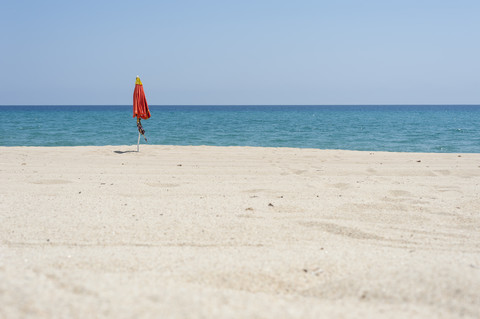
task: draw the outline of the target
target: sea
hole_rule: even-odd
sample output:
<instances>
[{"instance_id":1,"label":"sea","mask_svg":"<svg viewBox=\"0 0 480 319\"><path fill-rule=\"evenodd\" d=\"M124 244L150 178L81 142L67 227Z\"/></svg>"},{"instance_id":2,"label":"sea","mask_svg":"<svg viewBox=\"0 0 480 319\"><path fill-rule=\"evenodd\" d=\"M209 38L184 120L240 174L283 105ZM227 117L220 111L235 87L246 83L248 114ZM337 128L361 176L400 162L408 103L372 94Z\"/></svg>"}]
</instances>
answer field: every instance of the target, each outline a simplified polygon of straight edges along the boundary
<instances>
[{"instance_id":1,"label":"sea","mask_svg":"<svg viewBox=\"0 0 480 319\"><path fill-rule=\"evenodd\" d=\"M480 153L480 105L212 105L161 105L150 105L151 118L142 122L148 145L197 145L230 146L283 147L372 151L450 153ZM37 146L136 145L138 136L137 128L131 105L31 105L15 106L2 105L0 109L0 146ZM141 143L146 144L142 137Z\"/></svg>"}]
</instances>

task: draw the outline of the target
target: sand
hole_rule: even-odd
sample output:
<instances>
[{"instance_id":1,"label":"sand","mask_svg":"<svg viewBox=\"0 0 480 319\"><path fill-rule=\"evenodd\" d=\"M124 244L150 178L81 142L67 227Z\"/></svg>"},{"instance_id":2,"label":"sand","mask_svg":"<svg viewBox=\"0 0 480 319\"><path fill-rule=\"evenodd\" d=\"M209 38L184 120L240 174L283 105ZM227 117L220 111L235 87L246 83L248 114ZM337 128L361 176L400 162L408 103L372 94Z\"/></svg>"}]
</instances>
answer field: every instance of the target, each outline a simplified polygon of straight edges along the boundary
<instances>
[{"instance_id":1,"label":"sand","mask_svg":"<svg viewBox=\"0 0 480 319\"><path fill-rule=\"evenodd\" d=\"M480 154L435 154L368 152L280 148L164 146L142 145L138 154L135 146L76 147L0 147L0 318L401 318L479 318L480 312Z\"/></svg>"}]
</instances>

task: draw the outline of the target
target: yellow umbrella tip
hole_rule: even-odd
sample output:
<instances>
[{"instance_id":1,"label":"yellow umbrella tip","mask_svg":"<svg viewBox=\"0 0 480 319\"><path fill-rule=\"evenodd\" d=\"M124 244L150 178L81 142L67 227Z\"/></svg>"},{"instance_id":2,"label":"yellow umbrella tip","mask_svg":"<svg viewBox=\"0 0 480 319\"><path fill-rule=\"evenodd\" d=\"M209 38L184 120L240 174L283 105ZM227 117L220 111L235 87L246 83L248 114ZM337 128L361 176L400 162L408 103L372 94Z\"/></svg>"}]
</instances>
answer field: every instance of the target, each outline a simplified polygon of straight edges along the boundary
<instances>
[{"instance_id":1,"label":"yellow umbrella tip","mask_svg":"<svg viewBox=\"0 0 480 319\"><path fill-rule=\"evenodd\" d=\"M138 75L136 78L136 80L135 84L138 85L136 84L141 85L142 85L142 83Z\"/></svg>"}]
</instances>

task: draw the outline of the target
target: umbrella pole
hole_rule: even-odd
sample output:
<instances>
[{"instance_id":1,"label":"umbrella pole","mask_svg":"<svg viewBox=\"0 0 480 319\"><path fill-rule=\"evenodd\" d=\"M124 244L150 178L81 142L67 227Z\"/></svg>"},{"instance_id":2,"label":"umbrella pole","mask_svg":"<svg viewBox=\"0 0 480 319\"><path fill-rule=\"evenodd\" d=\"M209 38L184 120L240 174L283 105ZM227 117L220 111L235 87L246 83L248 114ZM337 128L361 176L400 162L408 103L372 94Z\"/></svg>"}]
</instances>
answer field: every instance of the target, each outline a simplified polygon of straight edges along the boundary
<instances>
[{"instance_id":1,"label":"umbrella pole","mask_svg":"<svg viewBox=\"0 0 480 319\"><path fill-rule=\"evenodd\" d=\"M141 135L140 132L139 132L137 144L137 152L139 152L139 144Z\"/></svg>"}]
</instances>

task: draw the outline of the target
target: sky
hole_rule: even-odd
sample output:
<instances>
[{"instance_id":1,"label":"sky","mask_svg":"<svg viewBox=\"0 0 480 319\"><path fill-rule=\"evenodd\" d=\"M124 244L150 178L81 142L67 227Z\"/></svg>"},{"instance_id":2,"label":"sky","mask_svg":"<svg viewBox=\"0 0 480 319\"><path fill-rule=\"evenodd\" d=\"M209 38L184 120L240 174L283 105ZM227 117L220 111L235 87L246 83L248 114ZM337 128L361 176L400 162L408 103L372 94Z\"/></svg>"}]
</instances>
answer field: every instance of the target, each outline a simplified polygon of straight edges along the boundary
<instances>
[{"instance_id":1,"label":"sky","mask_svg":"<svg viewBox=\"0 0 480 319\"><path fill-rule=\"evenodd\" d=\"M213 105L372 104L480 104L480 0L402 0L270 1L263 0L181 1L166 0L148 1L90 1L45 1L0 0L0 105L132 105L135 76L141 76L149 105Z\"/></svg>"}]
</instances>

